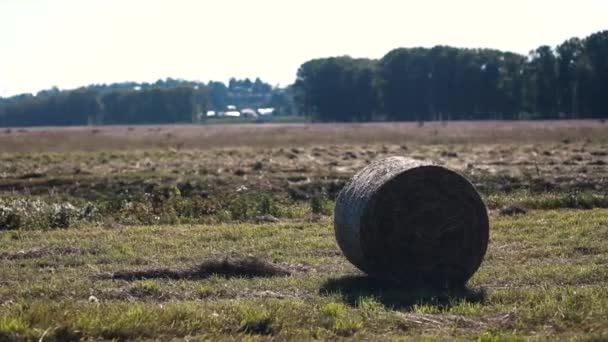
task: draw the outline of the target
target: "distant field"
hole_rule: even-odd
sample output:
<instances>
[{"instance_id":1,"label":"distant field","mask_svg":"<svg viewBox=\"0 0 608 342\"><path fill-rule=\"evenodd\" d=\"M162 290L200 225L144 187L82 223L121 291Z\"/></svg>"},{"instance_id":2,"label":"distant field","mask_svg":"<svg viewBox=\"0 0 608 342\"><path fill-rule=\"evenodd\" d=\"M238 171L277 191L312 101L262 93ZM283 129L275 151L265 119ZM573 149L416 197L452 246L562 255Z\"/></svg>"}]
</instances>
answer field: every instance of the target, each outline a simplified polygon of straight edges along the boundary
<instances>
[{"instance_id":1,"label":"distant field","mask_svg":"<svg viewBox=\"0 0 608 342\"><path fill-rule=\"evenodd\" d=\"M183 148L187 149L198 148L251 146L267 147L330 144L412 143L437 144L464 143L539 142L581 139L608 140L608 124L597 120L578 120L576 121L514 121L510 122L490 121L473 121L418 123L317 124L295 123L234 124L194 125L126 126L48 127L0 129L0 152L71 151L84 151L130 149Z\"/></svg>"},{"instance_id":2,"label":"distant field","mask_svg":"<svg viewBox=\"0 0 608 342\"><path fill-rule=\"evenodd\" d=\"M273 117L266 119L262 117L261 118L241 117L232 118L230 117L210 117L206 118L204 123L205 125L226 124L255 124L268 123L281 124L306 123L310 123L311 121L310 117L300 116L273 116Z\"/></svg>"},{"instance_id":3,"label":"distant field","mask_svg":"<svg viewBox=\"0 0 608 342\"><path fill-rule=\"evenodd\" d=\"M345 124L279 124L41 128L0 130L0 340L137 339L288 339L303 340L351 337L363 340L421 339L474 339L494 341L526 338L608 340L608 124L597 121L561 121L557 122L480 122ZM335 195L355 172L374 159L393 155L431 160L461 172L477 186L490 210L491 240L486 260L466 288L452 291L406 290L378 283L356 270L342 255L334 240L332 218Z\"/></svg>"}]
</instances>

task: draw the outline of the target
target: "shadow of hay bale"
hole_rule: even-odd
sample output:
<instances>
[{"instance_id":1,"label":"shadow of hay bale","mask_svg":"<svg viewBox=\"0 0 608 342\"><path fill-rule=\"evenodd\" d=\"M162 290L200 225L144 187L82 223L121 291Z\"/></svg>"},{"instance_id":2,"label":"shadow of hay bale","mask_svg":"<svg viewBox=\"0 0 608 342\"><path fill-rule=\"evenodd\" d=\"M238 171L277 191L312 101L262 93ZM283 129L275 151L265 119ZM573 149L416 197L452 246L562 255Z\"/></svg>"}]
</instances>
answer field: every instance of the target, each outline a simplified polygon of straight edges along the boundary
<instances>
[{"instance_id":1,"label":"shadow of hay bale","mask_svg":"<svg viewBox=\"0 0 608 342\"><path fill-rule=\"evenodd\" d=\"M447 308L461 301L466 301L472 303L483 303L486 298L486 291L482 288L471 288L464 286L448 289L435 288L428 286L422 286L418 284L397 284L384 281L365 275L350 275L339 278L331 279L325 282L320 288L319 293L325 296L337 293L342 296L343 300L350 305L355 306L360 302L362 298L372 297L383 305L389 308L401 310L410 310L415 305L435 305Z\"/></svg>"},{"instance_id":2,"label":"shadow of hay bale","mask_svg":"<svg viewBox=\"0 0 608 342\"><path fill-rule=\"evenodd\" d=\"M281 266L252 257L247 258L240 258L209 259L194 267L187 269L156 268L143 270L127 270L119 271L107 274L100 274L95 277L99 279L136 280L160 278L173 279L182 279L199 280L208 278L213 275L229 278L245 278L264 277L289 276L295 272L286 267Z\"/></svg>"}]
</instances>

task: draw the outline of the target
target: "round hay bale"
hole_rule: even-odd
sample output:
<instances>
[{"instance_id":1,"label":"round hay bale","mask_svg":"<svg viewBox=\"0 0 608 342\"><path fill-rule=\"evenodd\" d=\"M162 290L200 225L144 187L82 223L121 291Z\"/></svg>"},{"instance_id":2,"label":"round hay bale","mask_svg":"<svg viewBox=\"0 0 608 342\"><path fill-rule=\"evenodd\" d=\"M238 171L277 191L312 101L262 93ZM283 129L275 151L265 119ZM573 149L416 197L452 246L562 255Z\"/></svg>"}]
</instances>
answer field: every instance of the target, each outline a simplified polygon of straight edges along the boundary
<instances>
[{"instance_id":1,"label":"round hay bale","mask_svg":"<svg viewBox=\"0 0 608 342\"><path fill-rule=\"evenodd\" d=\"M422 161L401 157L392 157L375 161L357 173L339 194L336 201L334 226L338 244L348 260L361 270L372 276L402 284L427 285L449 287L464 285L479 267L486 252L489 235L489 223L487 209L476 189L466 178L451 170Z\"/></svg>"}]
</instances>

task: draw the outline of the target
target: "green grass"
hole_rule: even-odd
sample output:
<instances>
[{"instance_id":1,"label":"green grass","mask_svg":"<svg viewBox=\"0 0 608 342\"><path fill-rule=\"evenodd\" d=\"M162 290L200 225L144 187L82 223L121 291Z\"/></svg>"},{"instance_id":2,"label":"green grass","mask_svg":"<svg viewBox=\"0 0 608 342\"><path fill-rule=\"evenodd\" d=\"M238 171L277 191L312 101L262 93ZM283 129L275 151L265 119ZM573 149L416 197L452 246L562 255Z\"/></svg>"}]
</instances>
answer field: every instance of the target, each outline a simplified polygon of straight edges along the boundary
<instances>
[{"instance_id":1,"label":"green grass","mask_svg":"<svg viewBox=\"0 0 608 342\"><path fill-rule=\"evenodd\" d=\"M277 224L238 223L206 225L156 225L121 228L83 227L76 229L1 232L0 295L0 339L25 339L78 337L88 339L183 338L189 336L203 339L230 338L329 339L353 336L362 339L393 339L405 335L416 339L475 338L486 341L533 337L552 339L603 339L608 335L608 214L605 209L583 210L561 209L536 211L509 217L492 216L491 244L483 266L470 282L472 289L485 294L472 296L455 293L417 293L379 286L361 274L342 257L334 241L332 224L328 217L318 222L289 221ZM96 276L120 270L138 270L162 267L176 269L215 257L250 255L284 265L304 264L312 269L286 277L254 278L214 276L201 280L154 278L131 281L102 279ZM46 251L37 255L23 253L32 250Z\"/></svg>"},{"instance_id":2,"label":"green grass","mask_svg":"<svg viewBox=\"0 0 608 342\"><path fill-rule=\"evenodd\" d=\"M188 339L199 340L295 340L332 339L386 340L405 339L502 341L524 339L557 340L608 340L608 209L605 143L581 138L565 145L557 141L534 144L418 144L403 139L387 144L300 145L290 139L291 145L279 146L269 137L273 144L235 148L183 149L179 146L83 152L0 153L0 340ZM367 277L345 260L335 242L332 218L336 193L355 172L373 159L395 154L431 160L461 172L476 184L491 212L491 241L483 264L465 289L443 292L394 288ZM263 260L294 272L289 276L238 271L209 274L199 270L210 260L221 266L227 260Z\"/></svg>"},{"instance_id":3,"label":"green grass","mask_svg":"<svg viewBox=\"0 0 608 342\"><path fill-rule=\"evenodd\" d=\"M491 208L499 208L516 205L529 209L548 209L571 208L587 209L600 208L608 208L608 193L604 193L591 191L555 192L547 192L534 194L524 190L507 193L493 193L486 197L486 204Z\"/></svg>"}]
</instances>

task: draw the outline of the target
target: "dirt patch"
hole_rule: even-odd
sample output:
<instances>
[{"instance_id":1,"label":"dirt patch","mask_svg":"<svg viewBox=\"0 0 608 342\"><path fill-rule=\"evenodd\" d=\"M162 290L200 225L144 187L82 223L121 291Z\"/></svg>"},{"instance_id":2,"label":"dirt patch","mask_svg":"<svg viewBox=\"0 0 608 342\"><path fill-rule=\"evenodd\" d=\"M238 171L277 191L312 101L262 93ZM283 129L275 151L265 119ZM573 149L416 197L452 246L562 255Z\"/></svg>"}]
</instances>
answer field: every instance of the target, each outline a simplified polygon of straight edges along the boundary
<instances>
[{"instance_id":1,"label":"dirt patch","mask_svg":"<svg viewBox=\"0 0 608 342\"><path fill-rule=\"evenodd\" d=\"M500 216L506 216L523 215L527 214L528 210L522 206L517 204L513 205L512 205L501 208L498 212Z\"/></svg>"},{"instance_id":2,"label":"dirt patch","mask_svg":"<svg viewBox=\"0 0 608 342\"><path fill-rule=\"evenodd\" d=\"M164 287L156 289L147 289L143 287L133 286L129 287L116 289L107 289L97 293L95 297L91 301L109 301L145 301L164 302L174 300L204 300L208 301L232 299L233 300L261 298L264 299L313 299L313 294L303 291L277 292L269 290L239 289L231 290L223 288L209 290L209 291L177 291L169 287Z\"/></svg>"},{"instance_id":3,"label":"dirt patch","mask_svg":"<svg viewBox=\"0 0 608 342\"><path fill-rule=\"evenodd\" d=\"M35 172L31 172L33 173L27 173L22 175L17 178L19 179L28 179L43 178L47 176L45 173Z\"/></svg>"},{"instance_id":4,"label":"dirt patch","mask_svg":"<svg viewBox=\"0 0 608 342\"><path fill-rule=\"evenodd\" d=\"M406 327L413 326L422 326L430 329L444 327L449 325L467 329L472 329L477 330L483 328L488 324L479 320L471 319L461 315L430 314L414 313L408 313L401 316L401 317Z\"/></svg>"},{"instance_id":5,"label":"dirt patch","mask_svg":"<svg viewBox=\"0 0 608 342\"><path fill-rule=\"evenodd\" d=\"M579 246L574 248L572 252L574 254L582 255L586 256L591 255L596 255L601 253L601 251L599 248L586 246Z\"/></svg>"},{"instance_id":6,"label":"dirt patch","mask_svg":"<svg viewBox=\"0 0 608 342\"><path fill-rule=\"evenodd\" d=\"M82 249L69 247L46 247L44 248L27 250L23 250L14 252L4 252L0 253L0 260L15 260L28 259L39 258L49 256L56 256L77 255L86 253Z\"/></svg>"},{"instance_id":7,"label":"dirt patch","mask_svg":"<svg viewBox=\"0 0 608 342\"><path fill-rule=\"evenodd\" d=\"M293 184L288 187L287 191L290 197L291 198L296 201L304 201L309 200L315 196L323 194L327 195L331 199L335 199L340 191L346 184L348 180L347 178L341 179L336 178L331 180L321 180L298 184Z\"/></svg>"},{"instance_id":8,"label":"dirt patch","mask_svg":"<svg viewBox=\"0 0 608 342\"><path fill-rule=\"evenodd\" d=\"M425 144L434 143L457 143L461 142L483 144L517 140L525 142L561 141L565 144L575 142L577 137L583 136L589 139L597 140L605 138L607 126L595 120L559 120L555 121L465 121L450 122L448 126L438 122L427 123L422 127L416 123L408 122L317 124L278 124L184 125L140 126L135 131L123 126L115 126L100 128L94 133L90 127L37 127L26 130L18 129L19 140L7 130L0 137L0 151L18 152L119 150L180 147L184 149L200 148L257 146L261 147L288 146L295 148L283 151L295 159L303 155L302 148L315 144L360 144L401 142L405 141ZM160 130L167 139L158 139Z\"/></svg>"},{"instance_id":9,"label":"dirt patch","mask_svg":"<svg viewBox=\"0 0 608 342\"><path fill-rule=\"evenodd\" d=\"M194 267L186 269L156 268L143 270L123 270L107 274L100 274L95 276L96 278L103 279L135 280L161 278L172 279L190 279L194 280L205 279L213 275L225 277L246 277L244 278L263 277L288 276L297 273L307 272L306 268L300 265L290 266L276 264L251 257L245 258L237 258L209 259Z\"/></svg>"}]
</instances>

